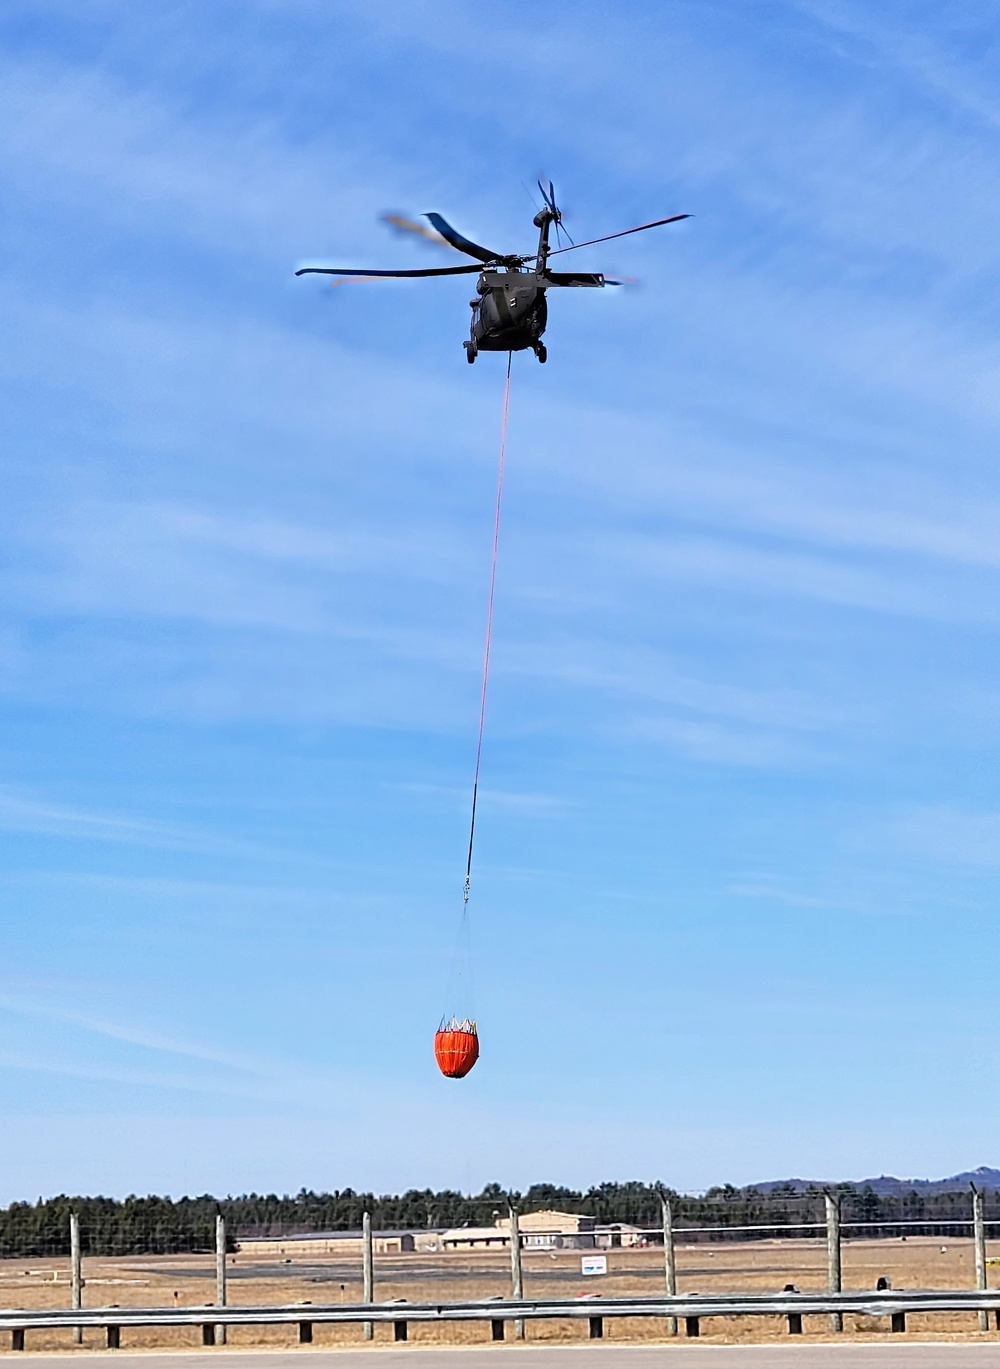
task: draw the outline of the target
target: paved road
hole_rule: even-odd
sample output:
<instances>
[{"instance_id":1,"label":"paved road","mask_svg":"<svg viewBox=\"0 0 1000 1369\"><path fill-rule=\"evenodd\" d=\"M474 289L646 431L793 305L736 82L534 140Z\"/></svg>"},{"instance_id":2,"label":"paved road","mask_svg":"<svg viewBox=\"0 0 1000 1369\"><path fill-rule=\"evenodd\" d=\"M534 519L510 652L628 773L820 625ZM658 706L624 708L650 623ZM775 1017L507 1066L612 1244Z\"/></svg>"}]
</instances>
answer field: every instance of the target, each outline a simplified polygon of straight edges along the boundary
<instances>
[{"instance_id":1,"label":"paved road","mask_svg":"<svg viewBox=\"0 0 1000 1369\"><path fill-rule=\"evenodd\" d=\"M73 1351L58 1355L28 1352L11 1358L31 1369L67 1369L67 1359L86 1361L88 1369L103 1369L113 1361L115 1369L1000 1369L1000 1341L993 1343L857 1343L801 1345L712 1346L696 1344L627 1347L590 1345L543 1347L500 1346L447 1348L425 1347L326 1350L320 1349L183 1351L138 1353Z\"/></svg>"}]
</instances>

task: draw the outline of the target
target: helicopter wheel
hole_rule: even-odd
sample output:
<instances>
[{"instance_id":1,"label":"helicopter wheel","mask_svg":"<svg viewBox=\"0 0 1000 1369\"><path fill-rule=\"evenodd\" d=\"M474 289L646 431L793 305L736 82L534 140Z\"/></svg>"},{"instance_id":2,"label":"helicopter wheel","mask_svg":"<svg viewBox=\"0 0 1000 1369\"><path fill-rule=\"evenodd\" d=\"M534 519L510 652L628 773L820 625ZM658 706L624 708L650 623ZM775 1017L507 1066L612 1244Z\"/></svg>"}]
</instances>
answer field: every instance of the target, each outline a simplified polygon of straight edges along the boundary
<instances>
[{"instance_id":1,"label":"helicopter wheel","mask_svg":"<svg viewBox=\"0 0 1000 1369\"><path fill-rule=\"evenodd\" d=\"M539 343L536 348L536 355L539 363L544 364L547 360L547 350L544 344Z\"/></svg>"},{"instance_id":2,"label":"helicopter wheel","mask_svg":"<svg viewBox=\"0 0 1000 1369\"><path fill-rule=\"evenodd\" d=\"M469 364L474 364L477 354L477 349L470 343L465 343L464 345L466 352L466 359Z\"/></svg>"}]
</instances>

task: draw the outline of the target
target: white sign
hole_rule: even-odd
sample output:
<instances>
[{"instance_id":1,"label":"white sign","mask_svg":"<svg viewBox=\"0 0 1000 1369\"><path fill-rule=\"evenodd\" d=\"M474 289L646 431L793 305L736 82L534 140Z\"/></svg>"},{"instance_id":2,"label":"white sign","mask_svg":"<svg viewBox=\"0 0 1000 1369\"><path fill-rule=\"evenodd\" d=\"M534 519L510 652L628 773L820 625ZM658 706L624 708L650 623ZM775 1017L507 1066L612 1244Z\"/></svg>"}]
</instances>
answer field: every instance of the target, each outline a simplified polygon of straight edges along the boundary
<instances>
[{"instance_id":1,"label":"white sign","mask_svg":"<svg viewBox=\"0 0 1000 1369\"><path fill-rule=\"evenodd\" d=\"M581 1260L581 1273L586 1276L607 1274L607 1257L602 1255L600 1256L584 1256Z\"/></svg>"}]
</instances>

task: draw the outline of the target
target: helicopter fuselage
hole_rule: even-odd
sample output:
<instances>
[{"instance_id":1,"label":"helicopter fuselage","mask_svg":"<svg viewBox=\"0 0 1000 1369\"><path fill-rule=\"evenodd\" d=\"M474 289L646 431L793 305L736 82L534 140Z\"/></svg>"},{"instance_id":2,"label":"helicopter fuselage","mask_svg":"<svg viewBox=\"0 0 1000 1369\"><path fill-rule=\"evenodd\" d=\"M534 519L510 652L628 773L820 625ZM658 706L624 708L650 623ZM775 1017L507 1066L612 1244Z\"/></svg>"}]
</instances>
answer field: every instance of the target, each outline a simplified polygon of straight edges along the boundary
<instances>
[{"instance_id":1,"label":"helicopter fuselage","mask_svg":"<svg viewBox=\"0 0 1000 1369\"><path fill-rule=\"evenodd\" d=\"M531 349L539 354L541 338L547 324L547 305L544 278L532 271L486 269L481 273L477 287L477 297L471 301L472 315L470 339L465 345L471 360L478 351L515 351Z\"/></svg>"}]
</instances>

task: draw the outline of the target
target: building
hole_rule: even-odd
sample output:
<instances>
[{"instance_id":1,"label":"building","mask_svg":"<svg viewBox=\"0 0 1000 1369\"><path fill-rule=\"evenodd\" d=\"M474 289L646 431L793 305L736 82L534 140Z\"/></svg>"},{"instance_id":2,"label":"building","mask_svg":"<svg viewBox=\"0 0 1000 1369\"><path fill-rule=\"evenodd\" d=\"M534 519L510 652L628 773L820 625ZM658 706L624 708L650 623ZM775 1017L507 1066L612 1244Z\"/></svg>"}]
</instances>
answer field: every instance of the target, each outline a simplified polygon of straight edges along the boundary
<instances>
[{"instance_id":1,"label":"building","mask_svg":"<svg viewBox=\"0 0 1000 1369\"><path fill-rule=\"evenodd\" d=\"M523 1247L527 1249L594 1249L596 1244L595 1234L596 1218L578 1214L570 1214L551 1210L523 1214L518 1218Z\"/></svg>"},{"instance_id":2,"label":"building","mask_svg":"<svg viewBox=\"0 0 1000 1369\"><path fill-rule=\"evenodd\" d=\"M519 1225L522 1248L526 1250L587 1250L637 1246L645 1241L636 1227L620 1223L601 1225L591 1216L546 1210L519 1215ZM418 1251L431 1253L443 1251L509 1249L510 1238L508 1217L497 1217L492 1226L454 1228L449 1230L385 1231L373 1233L373 1250L376 1255L390 1255ZM247 1257L288 1261L334 1256L361 1260L363 1238L356 1230L240 1238L238 1245L239 1252Z\"/></svg>"},{"instance_id":3,"label":"building","mask_svg":"<svg viewBox=\"0 0 1000 1369\"><path fill-rule=\"evenodd\" d=\"M584 1249L630 1247L643 1243L638 1228L622 1223L599 1225L594 1217L548 1210L519 1215L519 1226L522 1247L527 1250ZM444 1231L437 1239L441 1250L510 1248L509 1219L500 1216L490 1227L462 1227Z\"/></svg>"},{"instance_id":4,"label":"building","mask_svg":"<svg viewBox=\"0 0 1000 1369\"><path fill-rule=\"evenodd\" d=\"M279 1259L313 1258L323 1256L361 1257L363 1241L359 1232L344 1232L306 1233L267 1237L242 1237L238 1243L238 1252L249 1257ZM373 1250L375 1254L391 1254L413 1252L416 1247L415 1233L406 1231L376 1233L373 1237Z\"/></svg>"}]
</instances>

